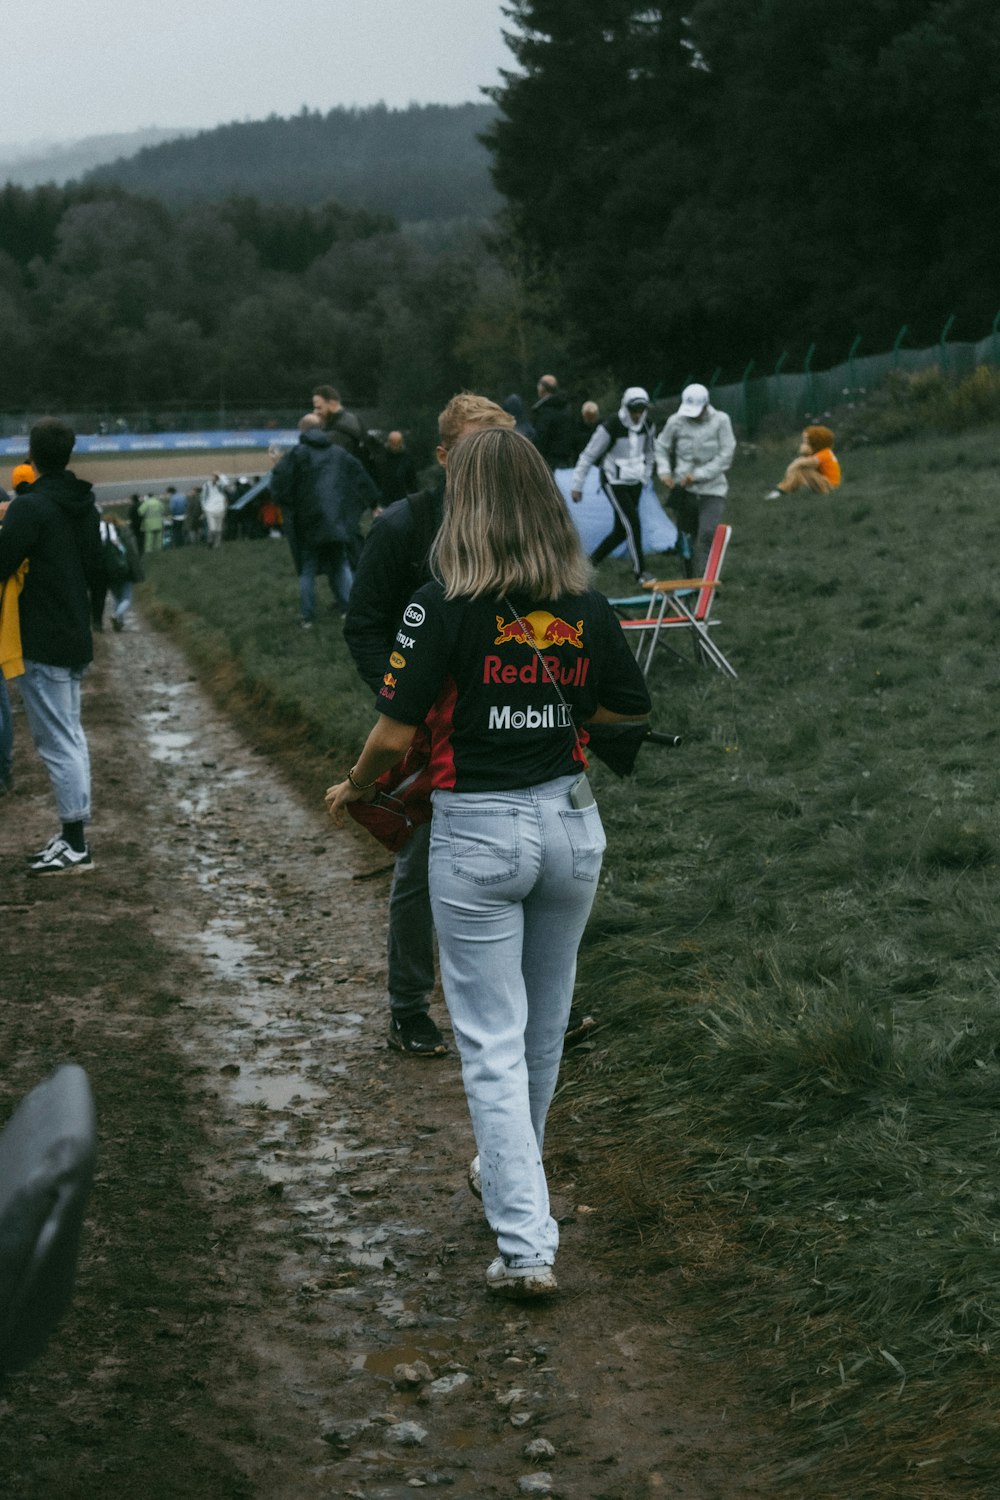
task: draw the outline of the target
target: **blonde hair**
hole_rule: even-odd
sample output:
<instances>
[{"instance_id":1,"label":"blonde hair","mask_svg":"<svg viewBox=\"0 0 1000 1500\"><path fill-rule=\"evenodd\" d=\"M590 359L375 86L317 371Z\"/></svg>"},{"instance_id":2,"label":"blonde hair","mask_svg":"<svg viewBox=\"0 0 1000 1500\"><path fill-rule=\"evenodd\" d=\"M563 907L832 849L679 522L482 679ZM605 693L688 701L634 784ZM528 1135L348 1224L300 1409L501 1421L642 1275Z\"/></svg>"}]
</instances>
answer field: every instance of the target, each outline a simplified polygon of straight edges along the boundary
<instances>
[{"instance_id":1,"label":"blonde hair","mask_svg":"<svg viewBox=\"0 0 1000 1500\"><path fill-rule=\"evenodd\" d=\"M511 591L534 601L584 593L590 582L591 569L550 470L532 443L509 428L492 427L462 435L449 454L444 520L431 551L431 567L444 586L445 598L492 596L500 598Z\"/></svg>"},{"instance_id":2,"label":"blonde hair","mask_svg":"<svg viewBox=\"0 0 1000 1500\"><path fill-rule=\"evenodd\" d=\"M451 399L438 417L438 428L441 446L449 451L467 430L497 427L504 428L514 428L515 418L488 398L469 392L461 392Z\"/></svg>"}]
</instances>

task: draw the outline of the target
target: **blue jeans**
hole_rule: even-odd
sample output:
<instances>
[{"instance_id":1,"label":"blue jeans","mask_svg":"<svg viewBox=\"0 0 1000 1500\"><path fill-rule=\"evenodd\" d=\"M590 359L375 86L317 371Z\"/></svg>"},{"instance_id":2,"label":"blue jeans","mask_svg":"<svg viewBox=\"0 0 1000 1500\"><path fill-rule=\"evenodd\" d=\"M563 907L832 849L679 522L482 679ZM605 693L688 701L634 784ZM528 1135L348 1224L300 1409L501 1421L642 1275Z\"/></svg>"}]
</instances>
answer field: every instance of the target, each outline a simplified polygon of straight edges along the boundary
<instances>
[{"instance_id":1,"label":"blue jeans","mask_svg":"<svg viewBox=\"0 0 1000 1500\"><path fill-rule=\"evenodd\" d=\"M6 784L11 776L13 748L13 718L6 680L0 673L0 784Z\"/></svg>"},{"instance_id":2,"label":"blue jeans","mask_svg":"<svg viewBox=\"0 0 1000 1500\"><path fill-rule=\"evenodd\" d=\"M594 900L606 841L597 806L574 810L568 796L573 777L565 777L518 791L474 794L435 791L430 856L430 890L445 997L454 1030L481 1167L484 1210L505 1260L518 1267L554 1263L559 1230L550 1212L542 1155L546 1116L555 1088L575 980L577 950Z\"/></svg>"},{"instance_id":3,"label":"blue jeans","mask_svg":"<svg viewBox=\"0 0 1000 1500\"><path fill-rule=\"evenodd\" d=\"M112 618L122 620L131 605L133 588L131 581L127 580L117 587L112 587L111 591L114 601L114 607L112 613Z\"/></svg>"},{"instance_id":4,"label":"blue jeans","mask_svg":"<svg viewBox=\"0 0 1000 1500\"><path fill-rule=\"evenodd\" d=\"M346 546L340 543L323 543L312 546L300 543L299 568L300 610L302 622L311 623L315 615L316 576L320 571L327 577L336 606L342 613L346 613L353 577Z\"/></svg>"},{"instance_id":5,"label":"blue jeans","mask_svg":"<svg viewBox=\"0 0 1000 1500\"><path fill-rule=\"evenodd\" d=\"M429 997L434 985L434 932L428 885L428 862L431 824L426 823L417 826L410 840L397 854L389 902L388 941L388 986L390 1011L393 1019L428 1013Z\"/></svg>"},{"instance_id":6,"label":"blue jeans","mask_svg":"<svg viewBox=\"0 0 1000 1500\"><path fill-rule=\"evenodd\" d=\"M49 773L60 819L63 823L89 821L91 812L89 752L81 721L80 687L84 669L53 666L25 660L25 674L17 679L32 740Z\"/></svg>"}]
</instances>

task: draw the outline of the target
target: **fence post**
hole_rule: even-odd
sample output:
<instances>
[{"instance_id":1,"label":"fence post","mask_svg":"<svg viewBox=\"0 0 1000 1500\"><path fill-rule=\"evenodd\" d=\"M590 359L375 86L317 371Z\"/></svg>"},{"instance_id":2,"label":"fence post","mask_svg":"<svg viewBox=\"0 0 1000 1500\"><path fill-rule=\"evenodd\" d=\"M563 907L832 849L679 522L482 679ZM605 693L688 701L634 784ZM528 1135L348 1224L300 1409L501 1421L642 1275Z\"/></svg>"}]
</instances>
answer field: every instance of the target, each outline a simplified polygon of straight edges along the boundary
<instances>
[{"instance_id":1,"label":"fence post","mask_svg":"<svg viewBox=\"0 0 1000 1500\"><path fill-rule=\"evenodd\" d=\"M895 370L898 366L900 349L902 342L908 331L908 325L904 323L900 328L893 343L893 369Z\"/></svg>"},{"instance_id":2,"label":"fence post","mask_svg":"<svg viewBox=\"0 0 1000 1500\"><path fill-rule=\"evenodd\" d=\"M852 391L856 388L855 360L857 352L862 340L862 334L855 335L848 354L848 378L850 387Z\"/></svg>"},{"instance_id":3,"label":"fence post","mask_svg":"<svg viewBox=\"0 0 1000 1500\"><path fill-rule=\"evenodd\" d=\"M755 359L750 359L745 368L741 379L743 407L743 420L746 427L748 436L752 438L754 434L754 424L751 417L749 395L749 381L751 373L755 365Z\"/></svg>"},{"instance_id":4,"label":"fence post","mask_svg":"<svg viewBox=\"0 0 1000 1500\"><path fill-rule=\"evenodd\" d=\"M804 372L807 376L807 407L814 415L815 397L815 383L811 366L816 349L816 342L811 342L806 353L803 366Z\"/></svg>"},{"instance_id":5,"label":"fence post","mask_svg":"<svg viewBox=\"0 0 1000 1500\"><path fill-rule=\"evenodd\" d=\"M939 343L941 370L942 375L947 374L947 360L946 343L948 335L956 319L956 314L952 313L948 318L940 334Z\"/></svg>"}]
</instances>

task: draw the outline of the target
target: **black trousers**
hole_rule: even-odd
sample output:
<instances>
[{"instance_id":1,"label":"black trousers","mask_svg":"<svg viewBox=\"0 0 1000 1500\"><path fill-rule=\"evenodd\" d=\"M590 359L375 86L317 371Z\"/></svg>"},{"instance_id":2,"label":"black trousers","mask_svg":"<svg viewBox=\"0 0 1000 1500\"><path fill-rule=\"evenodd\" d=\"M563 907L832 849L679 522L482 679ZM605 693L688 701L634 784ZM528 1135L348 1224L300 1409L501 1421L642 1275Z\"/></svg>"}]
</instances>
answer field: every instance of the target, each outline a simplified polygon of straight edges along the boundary
<instances>
[{"instance_id":1,"label":"black trousers","mask_svg":"<svg viewBox=\"0 0 1000 1500\"><path fill-rule=\"evenodd\" d=\"M592 552L590 560L596 565L622 542L626 543L632 565L637 577L644 571L644 562L639 511L639 502L643 487L641 483L615 484L605 480L601 485L615 512L615 521L612 529Z\"/></svg>"}]
</instances>

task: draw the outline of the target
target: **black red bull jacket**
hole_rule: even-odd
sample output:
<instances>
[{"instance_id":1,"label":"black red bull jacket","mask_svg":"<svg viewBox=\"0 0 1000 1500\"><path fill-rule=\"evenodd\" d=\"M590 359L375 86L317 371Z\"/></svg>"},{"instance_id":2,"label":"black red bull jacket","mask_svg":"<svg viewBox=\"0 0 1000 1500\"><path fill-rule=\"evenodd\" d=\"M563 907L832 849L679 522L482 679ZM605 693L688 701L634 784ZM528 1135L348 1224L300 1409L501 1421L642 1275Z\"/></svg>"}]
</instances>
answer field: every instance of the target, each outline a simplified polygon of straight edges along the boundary
<instances>
[{"instance_id":1,"label":"black red bull jacket","mask_svg":"<svg viewBox=\"0 0 1000 1500\"><path fill-rule=\"evenodd\" d=\"M607 599L596 591L530 604L483 599L446 601L441 584L432 581L417 591L404 611L376 701L380 712L399 722L416 725L427 721L431 732L434 787L464 792L515 790L583 770L586 762L573 725L586 742L584 723L600 705L619 713L640 716L650 711L647 686Z\"/></svg>"}]
</instances>

